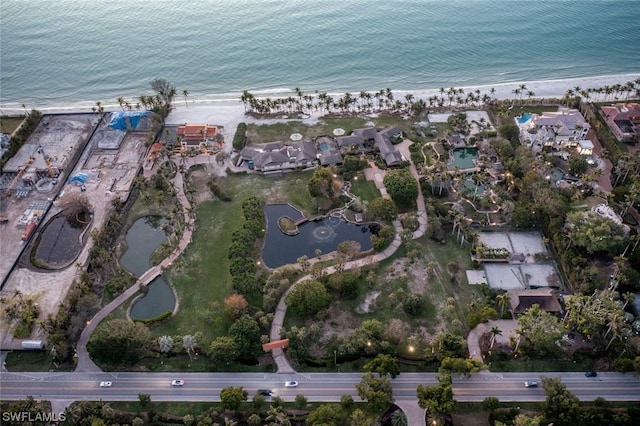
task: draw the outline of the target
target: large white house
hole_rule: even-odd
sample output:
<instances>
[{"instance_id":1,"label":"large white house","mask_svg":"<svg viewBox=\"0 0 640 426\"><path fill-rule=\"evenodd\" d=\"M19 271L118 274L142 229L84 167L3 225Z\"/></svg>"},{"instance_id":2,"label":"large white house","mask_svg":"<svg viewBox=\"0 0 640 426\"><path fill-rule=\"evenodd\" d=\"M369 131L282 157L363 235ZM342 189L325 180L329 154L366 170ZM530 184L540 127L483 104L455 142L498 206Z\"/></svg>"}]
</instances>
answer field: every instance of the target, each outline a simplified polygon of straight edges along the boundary
<instances>
[{"instance_id":1,"label":"large white house","mask_svg":"<svg viewBox=\"0 0 640 426\"><path fill-rule=\"evenodd\" d=\"M557 149L561 149L569 147L577 147L580 140L585 140L588 132L590 128L589 124L578 110L566 108L559 108L557 112L545 112L541 115L537 114L526 114L515 119L516 123L520 130L520 138L522 142L527 144L534 149L540 149L543 147L552 147Z\"/></svg>"}]
</instances>

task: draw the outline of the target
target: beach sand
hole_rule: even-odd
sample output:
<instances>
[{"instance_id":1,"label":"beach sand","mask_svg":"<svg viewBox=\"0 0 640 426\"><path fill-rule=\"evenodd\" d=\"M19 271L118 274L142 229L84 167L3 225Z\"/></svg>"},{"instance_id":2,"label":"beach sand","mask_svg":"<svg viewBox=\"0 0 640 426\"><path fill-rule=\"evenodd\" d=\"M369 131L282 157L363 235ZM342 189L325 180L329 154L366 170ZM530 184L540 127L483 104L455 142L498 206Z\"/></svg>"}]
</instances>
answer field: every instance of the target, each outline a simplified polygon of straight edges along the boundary
<instances>
[{"instance_id":1,"label":"beach sand","mask_svg":"<svg viewBox=\"0 0 640 426\"><path fill-rule=\"evenodd\" d=\"M188 123L204 123L224 126L223 134L230 147L236 127L241 122L267 124L281 120L254 119L246 115L239 93L235 99L218 99L215 95L200 97L196 95L189 95L186 101L179 95L175 98L174 109L166 119L166 124L173 125ZM480 89L481 94L490 94L491 89L495 89L493 97L497 99L514 99L513 90L519 88L521 84L526 85L526 91L531 91L535 93L534 98L561 98L567 90L579 87L583 89L590 88L600 88L617 84L623 85L640 77L640 73L610 76L540 81L503 83L492 85L462 87L466 94ZM85 104L70 106L35 107L45 114L89 112L94 104ZM412 94L415 99L427 99L432 96L440 96L440 88L428 90L406 91L392 89L395 99L404 100L405 94ZM24 114L24 109L9 109L0 107L4 115ZM117 103L111 104L102 102L106 111L120 111L121 107ZM310 124L316 123L321 114L314 113L309 117L301 121ZM295 96L295 93L269 93L269 97L273 98L289 96ZM335 98L341 97L345 93L329 93ZM517 99L527 100L526 92L522 97ZM128 100L135 104L134 99Z\"/></svg>"}]
</instances>

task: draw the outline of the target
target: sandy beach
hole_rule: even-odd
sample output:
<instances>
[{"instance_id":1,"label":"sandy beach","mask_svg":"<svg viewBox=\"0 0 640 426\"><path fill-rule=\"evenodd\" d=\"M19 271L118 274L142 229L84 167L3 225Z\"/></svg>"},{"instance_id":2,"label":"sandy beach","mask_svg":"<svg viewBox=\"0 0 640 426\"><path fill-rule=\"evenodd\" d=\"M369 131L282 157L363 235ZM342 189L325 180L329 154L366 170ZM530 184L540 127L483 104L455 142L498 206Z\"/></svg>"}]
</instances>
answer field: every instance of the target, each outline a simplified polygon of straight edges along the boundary
<instances>
[{"instance_id":1,"label":"sandy beach","mask_svg":"<svg viewBox=\"0 0 640 426\"><path fill-rule=\"evenodd\" d=\"M177 95L175 100L174 109L166 120L166 124L172 125L188 123L205 123L223 126L225 139L230 142L237 126L241 122L258 122L262 124L268 124L269 120L257 120L245 115L244 106L240 100L240 93L234 98L230 98L228 94L224 97L218 97L214 95L205 96L189 95L185 103L183 96ZM479 90L481 94L490 94L491 88L495 90L493 97L497 99L514 99L513 90L524 84L527 90L535 93L535 98L545 98L562 97L568 89L579 87L583 89L592 88L600 88L617 84L623 85L640 77L640 73L622 75L571 79L506 83L491 85L463 87L465 94ZM79 105L43 107L35 107L45 114L71 113L90 112L95 103ZM440 88L420 91L406 91L392 89L395 99L404 99L405 94L412 94L415 99L427 99L431 96L440 96ZM270 92L266 95L261 96L260 92L252 92L256 97L269 97L273 98L296 95L292 92L284 92L280 93ZM24 109L9 109L0 107L2 114L9 115L24 114ZM117 111L121 110L120 104L103 102L105 111ZM309 118L302 120L311 125L319 119L321 113L313 113ZM341 97L345 93L329 93L335 98ZM135 99L128 99L131 103L135 103ZM526 99L527 95L521 98Z\"/></svg>"}]
</instances>

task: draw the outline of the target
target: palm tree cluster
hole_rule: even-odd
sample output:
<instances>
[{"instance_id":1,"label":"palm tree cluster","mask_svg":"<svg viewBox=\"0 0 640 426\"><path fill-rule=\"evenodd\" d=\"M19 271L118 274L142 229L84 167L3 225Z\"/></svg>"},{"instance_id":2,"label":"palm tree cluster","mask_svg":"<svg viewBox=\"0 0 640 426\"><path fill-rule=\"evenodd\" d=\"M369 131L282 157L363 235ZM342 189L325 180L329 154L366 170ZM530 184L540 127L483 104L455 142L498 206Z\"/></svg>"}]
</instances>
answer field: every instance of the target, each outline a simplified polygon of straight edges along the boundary
<instances>
[{"instance_id":1,"label":"palm tree cluster","mask_svg":"<svg viewBox=\"0 0 640 426\"><path fill-rule=\"evenodd\" d=\"M604 87L596 88L589 88L583 89L578 86L567 90L563 98L566 101L580 97L588 101L592 98L597 102L604 102L622 99L628 99L634 97L640 97L640 78L636 78L635 80L629 81L624 84L605 85Z\"/></svg>"},{"instance_id":2,"label":"palm tree cluster","mask_svg":"<svg viewBox=\"0 0 640 426\"><path fill-rule=\"evenodd\" d=\"M494 100L495 88L483 94L479 89L465 93L465 89L452 87L448 89L440 88L440 96L436 95L423 99L417 98L412 94L406 94L403 99L396 99L390 87L373 93L366 91L360 91L357 95L348 92L339 98L335 98L327 93L317 91L313 94L304 94L300 88L294 88L295 95L279 98L258 98L248 91L244 90L239 100L244 104L246 113L265 114L311 113L315 111L346 114L351 113L374 112L401 113L413 115L418 115L428 108L439 107L457 107L476 106L482 103L488 103Z\"/></svg>"}]
</instances>

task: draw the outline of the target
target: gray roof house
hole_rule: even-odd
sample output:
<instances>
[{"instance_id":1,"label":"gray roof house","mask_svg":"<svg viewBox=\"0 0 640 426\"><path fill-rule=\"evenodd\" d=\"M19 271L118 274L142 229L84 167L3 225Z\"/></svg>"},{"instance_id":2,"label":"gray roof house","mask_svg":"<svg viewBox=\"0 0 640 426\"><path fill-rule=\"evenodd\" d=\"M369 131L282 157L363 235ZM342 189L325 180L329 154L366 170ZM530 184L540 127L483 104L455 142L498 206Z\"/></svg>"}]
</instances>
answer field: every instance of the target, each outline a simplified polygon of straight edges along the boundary
<instances>
[{"instance_id":1,"label":"gray roof house","mask_svg":"<svg viewBox=\"0 0 640 426\"><path fill-rule=\"evenodd\" d=\"M397 138L402 136L402 130L397 127L388 127L379 132L375 136L375 142L386 165L389 166L394 166L399 165L405 160L400 152L396 150L391 141L392 138Z\"/></svg>"},{"instance_id":2,"label":"gray roof house","mask_svg":"<svg viewBox=\"0 0 640 426\"><path fill-rule=\"evenodd\" d=\"M312 141L303 141L286 145L281 142L277 142L246 147L239 153L242 160L249 162L249 167L261 172L278 171L296 168L304 168L315 167L318 163L316 156L316 150Z\"/></svg>"},{"instance_id":3,"label":"gray roof house","mask_svg":"<svg viewBox=\"0 0 640 426\"><path fill-rule=\"evenodd\" d=\"M364 128L356 129L352 131L352 135L359 136L363 138L366 142L366 140L373 141L377 133L374 127L366 127L368 128Z\"/></svg>"}]
</instances>

